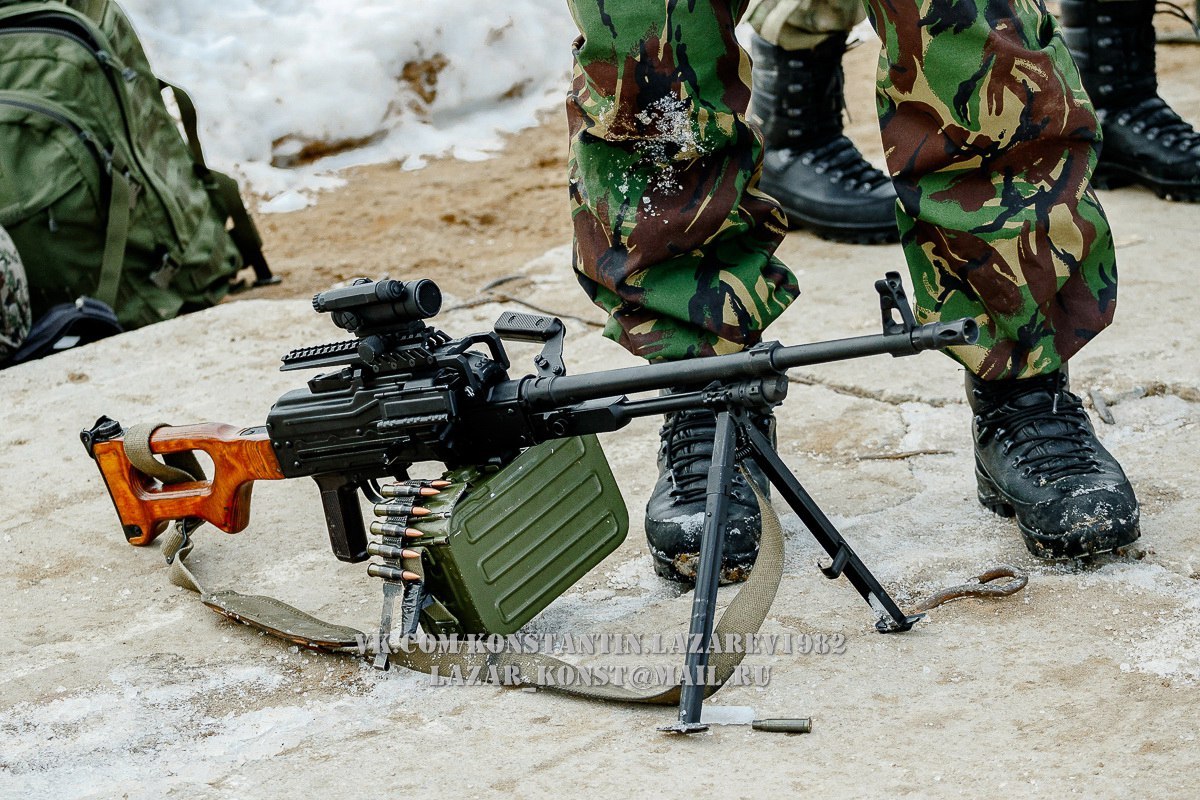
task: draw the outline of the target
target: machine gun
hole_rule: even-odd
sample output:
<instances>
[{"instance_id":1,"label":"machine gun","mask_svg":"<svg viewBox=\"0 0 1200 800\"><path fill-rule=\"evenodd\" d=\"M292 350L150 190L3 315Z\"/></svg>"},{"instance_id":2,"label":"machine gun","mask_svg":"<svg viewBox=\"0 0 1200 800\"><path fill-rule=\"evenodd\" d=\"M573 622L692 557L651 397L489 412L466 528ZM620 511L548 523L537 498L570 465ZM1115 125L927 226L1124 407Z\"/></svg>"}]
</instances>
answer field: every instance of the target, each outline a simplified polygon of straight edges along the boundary
<instances>
[{"instance_id":1,"label":"machine gun","mask_svg":"<svg viewBox=\"0 0 1200 800\"><path fill-rule=\"evenodd\" d=\"M490 331L455 339L425 323L440 311L441 293L433 281L361 280L316 295L312 305L356 338L284 355L282 370L323 369L305 387L285 393L271 408L265 426L243 429L217 424L129 429L104 416L80 437L99 466L129 543L146 546L177 519L186 537L201 520L233 534L247 526L253 481L312 476L319 487L332 551L343 562L382 558L367 569L386 584L381 633L391 632L393 598L404 597L401 633L414 634L419 621L430 632L506 633L517 629L621 543L628 518L593 434L619 430L636 418L705 407L716 413L716 435L689 640L700 643L688 652L677 730L698 730L721 561L723 522L736 463L752 458L832 559L822 570L831 579L844 575L877 613L880 632L908 631L917 619L904 614L800 484L750 417L785 400L788 368L880 354L899 356L976 341L978 330L973 319L917 325L896 272L877 282L883 316L882 334L793 346L768 341L734 354L567 376L563 360L564 326L555 318L506 311ZM534 374L510 380L505 340L543 343ZM440 481L411 480L408 468L421 462L441 462L448 470ZM210 455L216 474L209 480L178 456L200 450ZM359 492L375 505L370 543L359 506ZM577 491L568 510L554 505L558 495ZM627 396L671 388L673 392L636 399Z\"/></svg>"}]
</instances>

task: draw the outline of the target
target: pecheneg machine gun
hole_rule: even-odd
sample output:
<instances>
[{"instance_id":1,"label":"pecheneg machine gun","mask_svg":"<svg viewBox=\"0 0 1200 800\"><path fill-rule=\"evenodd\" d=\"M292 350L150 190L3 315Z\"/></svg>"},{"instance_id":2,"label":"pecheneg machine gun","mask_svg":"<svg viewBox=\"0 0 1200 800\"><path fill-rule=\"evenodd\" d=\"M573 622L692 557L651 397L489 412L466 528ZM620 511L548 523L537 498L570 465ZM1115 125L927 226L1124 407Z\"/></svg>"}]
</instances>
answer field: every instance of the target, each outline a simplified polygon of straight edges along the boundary
<instances>
[{"instance_id":1,"label":"pecheneg machine gun","mask_svg":"<svg viewBox=\"0 0 1200 800\"><path fill-rule=\"evenodd\" d=\"M505 311L491 331L456 339L426 324L441 308L441 292L431 280L360 280L316 295L312 305L355 339L296 350L283 357L283 371L321 369L304 387L286 393L271 407L265 426L242 429L220 424L123 426L105 416L80 436L100 469L129 543L146 546L176 520L168 561L190 553L192 532L204 520L231 534L247 526L254 480L312 477L319 487L331 548L338 559L354 563L376 557L367 572L385 584L380 634L410 636L421 626L429 634L508 634L517 630L622 543L628 514L594 434L616 431L638 418L702 407L715 411L716 432L693 604L684 679L678 689L678 732L699 730L712 637L727 503L737 462L752 458L830 557L822 572L831 580L844 575L876 612L879 632L906 631L920 618L904 614L790 471L750 417L784 401L790 368L881 354L901 356L975 341L979 332L973 319L917 325L897 273L877 282L883 317L883 333L795 346L766 342L734 354L568 375L563 359L564 326L557 318ZM297 612L279 617L233 592L203 600L219 612L311 647L348 651L347 635L305 625L320 621ZM504 341L541 343L535 374L511 380ZM409 468L427 461L446 465L441 480L411 480ZM198 449L210 455L216 474L208 480L193 456ZM373 505L376 520L364 527L360 493ZM391 654L377 652L375 665L386 669ZM393 625L395 600L401 599L400 620Z\"/></svg>"}]
</instances>

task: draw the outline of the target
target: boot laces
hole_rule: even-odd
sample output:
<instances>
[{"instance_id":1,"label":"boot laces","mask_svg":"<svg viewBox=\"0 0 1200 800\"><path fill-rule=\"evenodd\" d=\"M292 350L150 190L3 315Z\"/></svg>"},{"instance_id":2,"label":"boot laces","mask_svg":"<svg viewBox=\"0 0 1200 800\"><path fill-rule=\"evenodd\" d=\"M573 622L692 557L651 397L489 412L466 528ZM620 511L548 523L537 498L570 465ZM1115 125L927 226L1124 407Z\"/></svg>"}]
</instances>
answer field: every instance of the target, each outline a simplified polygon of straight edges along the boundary
<instances>
[{"instance_id":1,"label":"boot laces","mask_svg":"<svg viewBox=\"0 0 1200 800\"><path fill-rule=\"evenodd\" d=\"M1116 119L1118 123L1129 127L1137 133L1146 132L1148 138L1160 140L1163 145L1185 151L1200 148L1200 133L1184 120L1160 97L1155 95L1121 112Z\"/></svg>"},{"instance_id":2,"label":"boot laces","mask_svg":"<svg viewBox=\"0 0 1200 800\"><path fill-rule=\"evenodd\" d=\"M830 142L812 150L808 155L811 163L815 165L818 173L831 172L836 180L861 187L868 192L889 181L889 177L869 163L857 149L851 140L843 135L837 137Z\"/></svg>"},{"instance_id":3,"label":"boot laces","mask_svg":"<svg viewBox=\"0 0 1200 800\"><path fill-rule=\"evenodd\" d=\"M670 476L673 496L685 502L701 499L706 494L708 465L712 457L712 448L716 430L715 417L712 412L696 410L675 412L661 431L665 456L665 464Z\"/></svg>"},{"instance_id":4,"label":"boot laces","mask_svg":"<svg viewBox=\"0 0 1200 800\"><path fill-rule=\"evenodd\" d=\"M716 429L716 418L714 412L705 410L690 410L673 413L661 431L664 465L669 474L672 487L671 495L685 503L705 498L707 492L708 470L712 459ZM773 416L752 413L750 418L753 425L774 442ZM739 490L747 487L740 469L733 472L734 498L742 497ZM739 451L734 454L736 462L743 463L744 454Z\"/></svg>"},{"instance_id":5,"label":"boot laces","mask_svg":"<svg viewBox=\"0 0 1200 800\"><path fill-rule=\"evenodd\" d=\"M1003 453L1013 455L1013 465L1020 468L1027 477L1037 476L1042 485L1065 477L1100 473L1101 467L1097 455L1095 436L1079 398L1065 388L1065 378L1059 377L1054 388L1034 389L1042 397L1030 403L1031 391L1019 381L1009 389L992 396L993 409L978 416L981 443L992 437L1003 440Z\"/></svg>"}]
</instances>

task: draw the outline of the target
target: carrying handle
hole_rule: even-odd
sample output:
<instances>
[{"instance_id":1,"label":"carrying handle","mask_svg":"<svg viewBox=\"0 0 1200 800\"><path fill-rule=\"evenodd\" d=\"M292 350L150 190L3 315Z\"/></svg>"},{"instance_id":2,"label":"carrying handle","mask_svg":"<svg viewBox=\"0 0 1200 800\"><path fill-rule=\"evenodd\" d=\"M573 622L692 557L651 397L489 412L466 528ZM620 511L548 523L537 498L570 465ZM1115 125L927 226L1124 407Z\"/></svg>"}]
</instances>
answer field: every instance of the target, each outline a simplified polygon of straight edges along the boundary
<instances>
[{"instance_id":1,"label":"carrying handle","mask_svg":"<svg viewBox=\"0 0 1200 800\"><path fill-rule=\"evenodd\" d=\"M504 312L494 325L494 332L506 341L543 342L544 346L540 354L533 359L541 377L558 377L566 374L563 352L565 339L565 327L559 318L516 312Z\"/></svg>"}]
</instances>

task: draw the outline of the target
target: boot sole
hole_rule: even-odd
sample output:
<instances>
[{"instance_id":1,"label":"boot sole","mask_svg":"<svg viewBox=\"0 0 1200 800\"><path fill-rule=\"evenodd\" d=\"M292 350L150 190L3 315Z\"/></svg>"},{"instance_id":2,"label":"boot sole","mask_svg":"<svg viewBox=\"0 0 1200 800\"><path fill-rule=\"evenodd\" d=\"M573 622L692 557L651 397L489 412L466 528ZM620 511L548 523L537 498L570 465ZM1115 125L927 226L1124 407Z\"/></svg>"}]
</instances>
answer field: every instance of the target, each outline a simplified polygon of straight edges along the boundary
<instances>
[{"instance_id":1,"label":"boot sole","mask_svg":"<svg viewBox=\"0 0 1200 800\"><path fill-rule=\"evenodd\" d=\"M815 234L821 238L842 243L867 245L876 244L895 243L899 241L899 232L894 222L888 226L872 224L847 225L828 220L818 219L798 211L780 202L787 218L789 230L806 230ZM763 185L764 191L771 193L770 187Z\"/></svg>"},{"instance_id":2,"label":"boot sole","mask_svg":"<svg viewBox=\"0 0 1200 800\"><path fill-rule=\"evenodd\" d=\"M1133 543L1140 537L1140 527L1136 524L1130 528L1093 535L1086 531L1068 537L1047 535L1025 525L1016 514L1016 507L1012 499L1003 493L977 463L976 470L978 500L983 507L1003 518L1016 518L1017 525L1026 546L1030 553L1042 559L1055 560L1068 560L1088 557L1110 552Z\"/></svg>"},{"instance_id":3,"label":"boot sole","mask_svg":"<svg viewBox=\"0 0 1200 800\"><path fill-rule=\"evenodd\" d=\"M864 229L851 229L836 227L820 222L795 218L789 214L789 230L806 230L825 240L848 244L870 245L894 243L899 241L898 231L892 230Z\"/></svg>"},{"instance_id":4,"label":"boot sole","mask_svg":"<svg viewBox=\"0 0 1200 800\"><path fill-rule=\"evenodd\" d=\"M1092 183L1097 189L1108 190L1117 189L1133 185L1142 185L1153 191L1160 199L1184 202L1200 202L1200 186L1192 185L1176 185L1162 182L1141 174L1132 169L1117 164L1101 164L1094 172Z\"/></svg>"},{"instance_id":5,"label":"boot sole","mask_svg":"<svg viewBox=\"0 0 1200 800\"><path fill-rule=\"evenodd\" d=\"M695 573L699 560L699 553L686 553L671 559L650 548L655 572L658 576L676 583L694 585L696 581ZM718 585L725 585L743 582L748 578L753 567L753 562L747 565L735 565L723 564Z\"/></svg>"}]
</instances>

